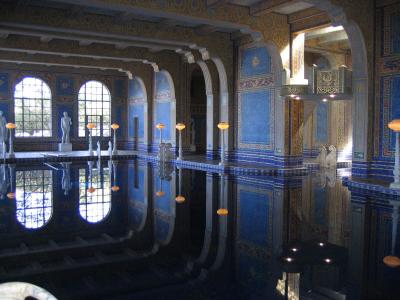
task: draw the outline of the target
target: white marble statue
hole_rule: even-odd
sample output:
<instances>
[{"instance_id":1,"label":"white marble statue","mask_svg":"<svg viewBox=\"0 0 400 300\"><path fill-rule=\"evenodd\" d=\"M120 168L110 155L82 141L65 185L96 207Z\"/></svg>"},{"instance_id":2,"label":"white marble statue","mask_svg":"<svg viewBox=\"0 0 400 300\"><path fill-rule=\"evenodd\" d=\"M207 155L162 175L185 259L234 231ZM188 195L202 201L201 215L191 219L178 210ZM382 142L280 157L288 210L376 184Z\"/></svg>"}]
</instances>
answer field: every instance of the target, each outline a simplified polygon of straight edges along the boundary
<instances>
[{"instance_id":1,"label":"white marble statue","mask_svg":"<svg viewBox=\"0 0 400 300\"><path fill-rule=\"evenodd\" d=\"M7 122L6 119L3 114L3 111L0 111L0 140L1 146L7 139L7 130L6 126Z\"/></svg>"},{"instance_id":2,"label":"white marble statue","mask_svg":"<svg viewBox=\"0 0 400 300\"><path fill-rule=\"evenodd\" d=\"M317 158L317 162L319 163L320 167L321 168L325 168L326 166L326 162L327 150L325 146L322 146L320 150L320 152Z\"/></svg>"},{"instance_id":3,"label":"white marble statue","mask_svg":"<svg viewBox=\"0 0 400 300\"><path fill-rule=\"evenodd\" d=\"M337 151L335 146L334 145L330 145L329 148L329 153L326 157L326 167L329 168L336 168L337 162Z\"/></svg>"},{"instance_id":4,"label":"white marble statue","mask_svg":"<svg viewBox=\"0 0 400 300\"><path fill-rule=\"evenodd\" d=\"M70 128L72 124L71 118L69 117L67 112L63 112L63 116L61 119L62 138L62 144L66 144L70 143Z\"/></svg>"}]
</instances>

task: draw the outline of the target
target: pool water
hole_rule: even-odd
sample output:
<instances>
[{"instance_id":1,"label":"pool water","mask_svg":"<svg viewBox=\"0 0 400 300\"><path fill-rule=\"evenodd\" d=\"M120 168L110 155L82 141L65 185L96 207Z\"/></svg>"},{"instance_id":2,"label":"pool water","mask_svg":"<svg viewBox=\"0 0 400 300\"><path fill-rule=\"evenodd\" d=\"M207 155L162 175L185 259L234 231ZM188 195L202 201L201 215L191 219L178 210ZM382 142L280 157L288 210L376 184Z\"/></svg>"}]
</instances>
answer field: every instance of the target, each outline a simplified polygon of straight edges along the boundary
<instances>
[{"instance_id":1,"label":"pool water","mask_svg":"<svg viewBox=\"0 0 400 300\"><path fill-rule=\"evenodd\" d=\"M291 178L259 176L237 176L175 168L172 164L161 165L135 160L109 162L51 163L36 165L0 165L0 283L25 282L44 288L58 299L395 299L400 291L400 268L390 268L383 263L383 258L390 255L400 256L400 238L397 232L399 199L382 198L357 191L350 191L342 183L340 174L330 171L320 171L307 176Z\"/></svg>"}]
</instances>

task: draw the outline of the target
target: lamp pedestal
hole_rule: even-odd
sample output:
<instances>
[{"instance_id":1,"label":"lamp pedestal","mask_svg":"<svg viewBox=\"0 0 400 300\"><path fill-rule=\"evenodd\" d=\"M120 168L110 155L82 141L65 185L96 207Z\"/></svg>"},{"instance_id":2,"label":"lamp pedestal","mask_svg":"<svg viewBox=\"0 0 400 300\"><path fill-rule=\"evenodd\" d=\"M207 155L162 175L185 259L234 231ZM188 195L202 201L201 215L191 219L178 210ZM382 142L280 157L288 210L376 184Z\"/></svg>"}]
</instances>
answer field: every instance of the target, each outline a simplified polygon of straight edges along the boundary
<instances>
[{"instance_id":1,"label":"lamp pedestal","mask_svg":"<svg viewBox=\"0 0 400 300\"><path fill-rule=\"evenodd\" d=\"M93 150L92 137L91 130L89 130L89 145L88 154L89 156L93 156Z\"/></svg>"},{"instance_id":2,"label":"lamp pedestal","mask_svg":"<svg viewBox=\"0 0 400 300\"><path fill-rule=\"evenodd\" d=\"M220 166L225 166L225 149L224 134L224 130L222 130L221 133L222 137L221 150L221 159L219 165Z\"/></svg>"},{"instance_id":3,"label":"lamp pedestal","mask_svg":"<svg viewBox=\"0 0 400 300\"><path fill-rule=\"evenodd\" d=\"M393 172L394 176L394 182L390 184L390 188L396 189L400 189L400 144L399 137L400 139L400 134L399 132L395 132L396 136L395 156L395 163Z\"/></svg>"},{"instance_id":4,"label":"lamp pedestal","mask_svg":"<svg viewBox=\"0 0 400 300\"><path fill-rule=\"evenodd\" d=\"M10 133L9 149L8 156L10 158L15 158L15 155L13 147L13 134L12 129L9 129Z\"/></svg>"},{"instance_id":5,"label":"lamp pedestal","mask_svg":"<svg viewBox=\"0 0 400 300\"><path fill-rule=\"evenodd\" d=\"M116 130L114 130L113 142L113 146L112 155L116 155L118 154L117 145L116 134Z\"/></svg>"},{"instance_id":6,"label":"lamp pedestal","mask_svg":"<svg viewBox=\"0 0 400 300\"><path fill-rule=\"evenodd\" d=\"M179 130L179 145L178 156L177 160L182 161L183 159L182 141L182 137L181 130Z\"/></svg>"}]
</instances>

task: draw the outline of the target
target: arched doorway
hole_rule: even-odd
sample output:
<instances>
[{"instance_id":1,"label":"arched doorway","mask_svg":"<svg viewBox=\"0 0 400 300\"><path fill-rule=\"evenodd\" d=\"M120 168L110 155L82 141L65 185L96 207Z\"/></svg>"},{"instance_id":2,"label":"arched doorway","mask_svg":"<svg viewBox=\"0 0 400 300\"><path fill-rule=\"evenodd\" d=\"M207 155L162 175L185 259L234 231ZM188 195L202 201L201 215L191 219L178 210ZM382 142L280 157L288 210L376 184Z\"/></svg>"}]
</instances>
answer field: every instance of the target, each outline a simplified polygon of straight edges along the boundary
<instances>
[{"instance_id":1,"label":"arched doorway","mask_svg":"<svg viewBox=\"0 0 400 300\"><path fill-rule=\"evenodd\" d=\"M203 74L200 68L195 68L192 72L191 76L190 87L190 152L202 155L206 153L207 145L207 103L206 86Z\"/></svg>"}]
</instances>

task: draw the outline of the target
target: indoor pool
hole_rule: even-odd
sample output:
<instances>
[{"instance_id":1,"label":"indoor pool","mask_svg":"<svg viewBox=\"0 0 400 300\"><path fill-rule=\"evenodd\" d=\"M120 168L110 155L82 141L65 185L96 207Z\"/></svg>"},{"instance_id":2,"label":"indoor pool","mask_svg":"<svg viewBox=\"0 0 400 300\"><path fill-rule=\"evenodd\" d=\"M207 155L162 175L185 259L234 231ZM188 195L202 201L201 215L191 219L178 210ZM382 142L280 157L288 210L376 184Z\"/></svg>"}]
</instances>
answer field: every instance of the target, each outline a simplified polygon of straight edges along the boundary
<instances>
[{"instance_id":1,"label":"indoor pool","mask_svg":"<svg viewBox=\"0 0 400 300\"><path fill-rule=\"evenodd\" d=\"M135 161L52 163L32 165L0 165L0 282L26 282L43 288L59 299L390 299L399 292L400 269L387 267L382 261L385 256L400 255L399 240L397 230L399 200L395 199L380 199L364 193L348 190L336 172L319 172L300 177L237 176L177 168L169 164L161 165L135 160Z\"/></svg>"}]
</instances>

